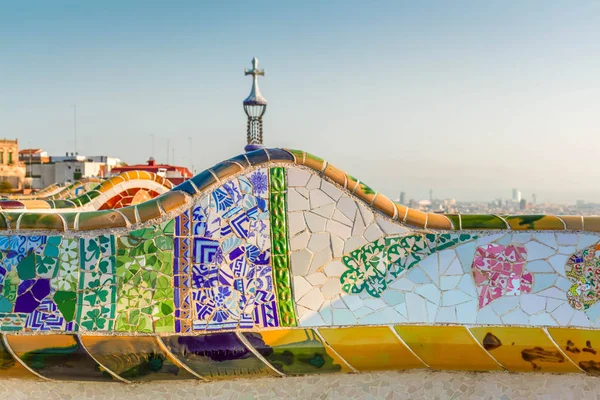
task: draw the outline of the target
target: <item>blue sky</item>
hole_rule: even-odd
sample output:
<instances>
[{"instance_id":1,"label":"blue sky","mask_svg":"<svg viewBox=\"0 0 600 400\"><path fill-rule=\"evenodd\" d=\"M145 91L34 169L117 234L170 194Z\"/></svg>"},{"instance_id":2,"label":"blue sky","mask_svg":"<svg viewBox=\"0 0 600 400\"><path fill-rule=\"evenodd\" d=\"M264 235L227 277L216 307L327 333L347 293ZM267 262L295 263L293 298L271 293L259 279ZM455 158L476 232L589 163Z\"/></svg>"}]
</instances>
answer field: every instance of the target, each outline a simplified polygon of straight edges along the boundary
<instances>
[{"instance_id":1,"label":"blue sky","mask_svg":"<svg viewBox=\"0 0 600 400\"><path fill-rule=\"evenodd\" d=\"M600 201L598 150L600 143L600 2L596 1L326 1L282 2L116 1L0 1L0 136L19 138L22 147L42 147L54 155L73 150L72 105L77 104L79 153L115 155L130 163L145 161L151 152L151 134L156 135L154 157L166 162L166 140L175 150L175 163L190 166L190 136L193 164L198 171L243 151L246 119L240 104L249 92L251 80L242 73L255 55L267 72L260 86L269 103L265 121L265 145L303 149L325 158L393 198L404 190L409 198L426 198L430 187L436 196L469 201L511 196L511 187L519 187L527 198L535 191L539 201Z\"/></svg>"}]
</instances>

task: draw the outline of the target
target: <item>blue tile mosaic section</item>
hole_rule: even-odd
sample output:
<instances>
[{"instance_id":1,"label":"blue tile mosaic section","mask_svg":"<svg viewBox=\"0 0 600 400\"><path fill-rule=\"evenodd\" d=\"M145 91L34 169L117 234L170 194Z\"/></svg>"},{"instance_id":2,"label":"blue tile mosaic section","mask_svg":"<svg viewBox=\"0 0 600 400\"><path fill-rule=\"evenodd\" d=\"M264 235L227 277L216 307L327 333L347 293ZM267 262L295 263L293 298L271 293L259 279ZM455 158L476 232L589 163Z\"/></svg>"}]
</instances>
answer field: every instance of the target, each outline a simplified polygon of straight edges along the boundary
<instances>
[{"instance_id":1,"label":"blue tile mosaic section","mask_svg":"<svg viewBox=\"0 0 600 400\"><path fill-rule=\"evenodd\" d=\"M268 190L269 184L267 170L259 169L229 181L199 200L189 213L185 213L176 219L176 244L174 274L177 278L176 311L176 332L244 328L279 326L272 276L270 229L268 203ZM184 280L188 285L181 285Z\"/></svg>"}]
</instances>

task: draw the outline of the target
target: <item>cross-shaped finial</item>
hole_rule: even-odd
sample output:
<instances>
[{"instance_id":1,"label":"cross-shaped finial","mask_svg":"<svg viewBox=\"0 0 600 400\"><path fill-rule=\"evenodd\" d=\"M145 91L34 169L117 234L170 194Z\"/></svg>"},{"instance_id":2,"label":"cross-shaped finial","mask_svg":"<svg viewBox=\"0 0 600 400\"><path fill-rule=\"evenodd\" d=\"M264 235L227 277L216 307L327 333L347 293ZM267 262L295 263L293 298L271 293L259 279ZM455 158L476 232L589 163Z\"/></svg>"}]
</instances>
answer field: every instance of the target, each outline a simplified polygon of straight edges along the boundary
<instances>
[{"instance_id":1,"label":"cross-shaped finial","mask_svg":"<svg viewBox=\"0 0 600 400\"><path fill-rule=\"evenodd\" d=\"M245 69L245 75L251 75L256 79L257 76L264 76L265 74L264 70L259 70L258 67L258 60L255 56L252 60L252 64L253 68L251 70L247 69Z\"/></svg>"},{"instance_id":2,"label":"cross-shaped finial","mask_svg":"<svg viewBox=\"0 0 600 400\"><path fill-rule=\"evenodd\" d=\"M253 69L245 69L245 75L251 75L253 78L253 82L250 94L244 101L244 105L267 105L267 100L261 95L258 84L258 76L265 76L265 71L258 68L258 60L255 56L252 60Z\"/></svg>"}]
</instances>

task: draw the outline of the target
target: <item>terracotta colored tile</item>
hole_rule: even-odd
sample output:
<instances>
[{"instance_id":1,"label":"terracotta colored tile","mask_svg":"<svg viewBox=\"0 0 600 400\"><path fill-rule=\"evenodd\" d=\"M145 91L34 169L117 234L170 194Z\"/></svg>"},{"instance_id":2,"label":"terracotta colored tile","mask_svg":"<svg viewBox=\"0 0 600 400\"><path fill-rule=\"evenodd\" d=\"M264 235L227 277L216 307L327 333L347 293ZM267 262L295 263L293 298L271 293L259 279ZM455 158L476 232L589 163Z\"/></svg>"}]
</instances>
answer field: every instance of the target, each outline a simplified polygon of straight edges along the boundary
<instances>
[{"instance_id":1,"label":"terracotta colored tile","mask_svg":"<svg viewBox=\"0 0 600 400\"><path fill-rule=\"evenodd\" d=\"M486 214L474 215L476 214L465 214L461 215L462 229L508 229L507 223L502 219L496 215Z\"/></svg>"},{"instance_id":2,"label":"terracotta colored tile","mask_svg":"<svg viewBox=\"0 0 600 400\"><path fill-rule=\"evenodd\" d=\"M560 219L565 223L566 227L566 229L571 230L582 230L583 228L583 217L581 216L559 216Z\"/></svg>"},{"instance_id":3,"label":"terracotta colored tile","mask_svg":"<svg viewBox=\"0 0 600 400\"><path fill-rule=\"evenodd\" d=\"M126 227L126 222L123 216L114 210L107 210L101 211L84 212L80 213L78 225L78 230L83 231L99 229Z\"/></svg>"},{"instance_id":4,"label":"terracotta colored tile","mask_svg":"<svg viewBox=\"0 0 600 400\"><path fill-rule=\"evenodd\" d=\"M396 214L397 210L395 205L393 201L383 194L379 193L372 204L371 206L380 211L388 216L393 219Z\"/></svg>"},{"instance_id":5,"label":"terracotta colored tile","mask_svg":"<svg viewBox=\"0 0 600 400\"><path fill-rule=\"evenodd\" d=\"M397 217L398 221L403 222L405 218L407 215L408 207L405 207L407 206L396 203L395 204L396 209L397 207L398 212Z\"/></svg>"},{"instance_id":6,"label":"terracotta colored tile","mask_svg":"<svg viewBox=\"0 0 600 400\"><path fill-rule=\"evenodd\" d=\"M370 205L373 201L375 198L377 194L377 192L375 191L367 185L361 182L353 193L359 198L366 202L366 204Z\"/></svg>"},{"instance_id":7,"label":"terracotta colored tile","mask_svg":"<svg viewBox=\"0 0 600 400\"><path fill-rule=\"evenodd\" d=\"M409 208L407 217L406 218L405 223L416 227L425 227L425 226L427 219L427 214L424 212L416 210Z\"/></svg>"},{"instance_id":8,"label":"terracotta colored tile","mask_svg":"<svg viewBox=\"0 0 600 400\"><path fill-rule=\"evenodd\" d=\"M311 154L307 153L306 152L305 157L304 165L315 170L315 171L322 172L326 166L326 162L322 159Z\"/></svg>"},{"instance_id":9,"label":"terracotta colored tile","mask_svg":"<svg viewBox=\"0 0 600 400\"><path fill-rule=\"evenodd\" d=\"M158 206L158 203L156 199L154 199L144 203L136 205L136 206L140 220L140 222L144 222L161 217L161 212Z\"/></svg>"},{"instance_id":10,"label":"terracotta colored tile","mask_svg":"<svg viewBox=\"0 0 600 400\"><path fill-rule=\"evenodd\" d=\"M339 185L345 188L347 187L346 174L345 172L339 169L333 165L329 163L328 163L323 174L330 179Z\"/></svg>"},{"instance_id":11,"label":"terracotta colored tile","mask_svg":"<svg viewBox=\"0 0 600 400\"><path fill-rule=\"evenodd\" d=\"M64 231L65 227L62 219L59 214L48 214L28 213L24 213L19 222L19 229L26 230L53 230Z\"/></svg>"},{"instance_id":12,"label":"terracotta colored tile","mask_svg":"<svg viewBox=\"0 0 600 400\"><path fill-rule=\"evenodd\" d=\"M167 213L175 209L184 205L188 202L188 198L183 192L179 191L170 191L161 196L157 197L157 199L165 212Z\"/></svg>"},{"instance_id":13,"label":"terracotta colored tile","mask_svg":"<svg viewBox=\"0 0 600 400\"><path fill-rule=\"evenodd\" d=\"M449 218L442 214L432 213L428 213L427 224L427 228L434 229L439 229L450 230L454 229L453 225Z\"/></svg>"},{"instance_id":14,"label":"terracotta colored tile","mask_svg":"<svg viewBox=\"0 0 600 400\"><path fill-rule=\"evenodd\" d=\"M348 174L346 174L347 189L351 192L354 193L354 191L358 188L359 184L359 180L354 177Z\"/></svg>"}]
</instances>

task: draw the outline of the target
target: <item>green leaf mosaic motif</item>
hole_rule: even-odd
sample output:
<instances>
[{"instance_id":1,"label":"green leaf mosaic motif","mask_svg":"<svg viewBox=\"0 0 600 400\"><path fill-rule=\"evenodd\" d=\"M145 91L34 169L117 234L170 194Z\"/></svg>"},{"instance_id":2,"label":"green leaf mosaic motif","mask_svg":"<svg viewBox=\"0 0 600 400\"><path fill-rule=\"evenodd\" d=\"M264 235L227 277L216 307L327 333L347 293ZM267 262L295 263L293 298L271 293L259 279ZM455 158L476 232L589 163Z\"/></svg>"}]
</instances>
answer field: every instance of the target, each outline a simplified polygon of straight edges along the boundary
<instances>
[{"instance_id":1,"label":"green leaf mosaic motif","mask_svg":"<svg viewBox=\"0 0 600 400\"><path fill-rule=\"evenodd\" d=\"M343 273L340 279L343 290L347 293L358 294L365 290L373 297L379 297L386 290L388 285L399 276L402 272L410 269L426 257L438 251L453 247L471 240L476 239L476 236L468 234L421 234L399 237L385 237L364 246L343 257L342 261L348 270Z\"/></svg>"}]
</instances>

